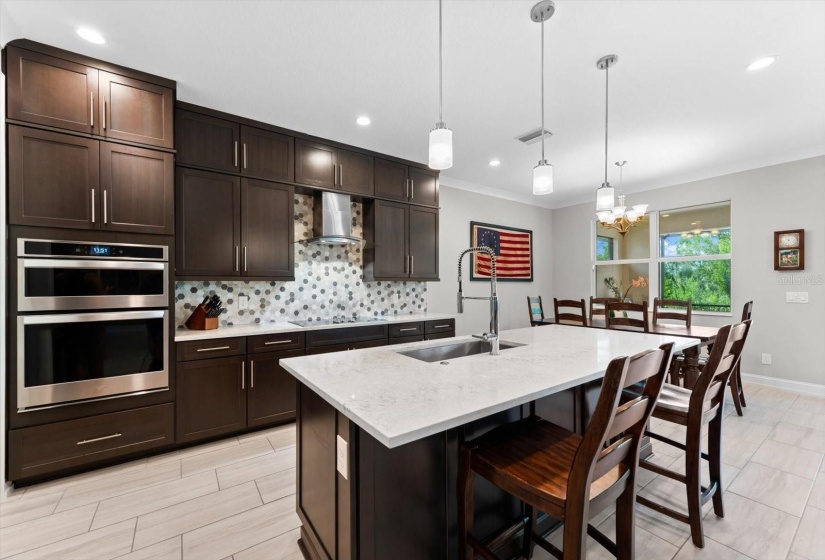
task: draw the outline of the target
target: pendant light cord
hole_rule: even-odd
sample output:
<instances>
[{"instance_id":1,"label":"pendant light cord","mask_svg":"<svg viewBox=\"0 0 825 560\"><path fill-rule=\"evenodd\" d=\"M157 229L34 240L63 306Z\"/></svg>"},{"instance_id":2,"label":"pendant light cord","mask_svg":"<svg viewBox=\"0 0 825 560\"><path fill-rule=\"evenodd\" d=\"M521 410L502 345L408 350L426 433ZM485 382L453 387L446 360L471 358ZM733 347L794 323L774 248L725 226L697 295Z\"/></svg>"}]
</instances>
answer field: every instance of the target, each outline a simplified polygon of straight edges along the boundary
<instances>
[{"instance_id":1,"label":"pendant light cord","mask_svg":"<svg viewBox=\"0 0 825 560\"><path fill-rule=\"evenodd\" d=\"M544 108L545 98L544 57L545 53L544 40L544 17L542 17L541 26L541 127L542 149L542 160L541 164L544 165L545 160L545 106Z\"/></svg>"},{"instance_id":2,"label":"pendant light cord","mask_svg":"<svg viewBox=\"0 0 825 560\"><path fill-rule=\"evenodd\" d=\"M609 62L605 62L606 81L605 96L605 149L604 172L604 180L605 186L608 182L607 178L608 176L608 121L608 111L609 89Z\"/></svg>"},{"instance_id":3,"label":"pendant light cord","mask_svg":"<svg viewBox=\"0 0 825 560\"><path fill-rule=\"evenodd\" d=\"M443 55L442 38L442 0L439 0L439 123L443 123L442 107L443 105L443 80L442 59Z\"/></svg>"}]
</instances>

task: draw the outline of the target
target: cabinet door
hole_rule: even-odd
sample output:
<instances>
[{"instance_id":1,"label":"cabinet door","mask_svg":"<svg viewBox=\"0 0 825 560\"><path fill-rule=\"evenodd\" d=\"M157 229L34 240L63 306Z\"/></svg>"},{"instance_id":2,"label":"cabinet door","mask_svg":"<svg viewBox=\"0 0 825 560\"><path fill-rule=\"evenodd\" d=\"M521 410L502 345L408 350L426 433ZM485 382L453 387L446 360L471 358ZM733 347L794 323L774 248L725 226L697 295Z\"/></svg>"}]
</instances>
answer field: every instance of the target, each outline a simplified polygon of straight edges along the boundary
<instances>
[{"instance_id":1,"label":"cabinet door","mask_svg":"<svg viewBox=\"0 0 825 560\"><path fill-rule=\"evenodd\" d=\"M295 182L318 187L333 189L337 188L337 168L336 149L327 145L301 140L297 140L295 144Z\"/></svg>"},{"instance_id":2,"label":"cabinet door","mask_svg":"<svg viewBox=\"0 0 825 560\"><path fill-rule=\"evenodd\" d=\"M179 163L231 172L240 172L240 126L230 121L193 112L178 110L175 115L177 159Z\"/></svg>"},{"instance_id":3,"label":"cabinet door","mask_svg":"<svg viewBox=\"0 0 825 560\"><path fill-rule=\"evenodd\" d=\"M172 235L174 231L174 157L170 153L105 142L101 142L100 149L102 204L102 229L115 231Z\"/></svg>"},{"instance_id":4,"label":"cabinet door","mask_svg":"<svg viewBox=\"0 0 825 560\"><path fill-rule=\"evenodd\" d=\"M75 63L9 46L7 50L7 98L8 118L85 133L99 133L99 127L97 106L98 98L98 70Z\"/></svg>"},{"instance_id":5,"label":"cabinet door","mask_svg":"<svg viewBox=\"0 0 825 560\"><path fill-rule=\"evenodd\" d=\"M374 164L374 193L375 197L404 201L408 199L408 166L387 160L376 158Z\"/></svg>"},{"instance_id":6,"label":"cabinet door","mask_svg":"<svg viewBox=\"0 0 825 560\"><path fill-rule=\"evenodd\" d=\"M410 187L410 202L434 206L438 206L439 194L438 172L412 167L409 169Z\"/></svg>"},{"instance_id":7,"label":"cabinet door","mask_svg":"<svg viewBox=\"0 0 825 560\"><path fill-rule=\"evenodd\" d=\"M358 153L342 149L338 149L336 154L339 167L339 185L342 190L346 192L368 196L373 196L374 192L373 167L373 157Z\"/></svg>"},{"instance_id":8,"label":"cabinet door","mask_svg":"<svg viewBox=\"0 0 825 560\"><path fill-rule=\"evenodd\" d=\"M249 358L249 367L250 375L247 407L248 415L248 427L259 426L293 419L295 417L297 384L295 378L279 365L279 360L304 355L304 350L287 351L257 354Z\"/></svg>"},{"instance_id":9,"label":"cabinet door","mask_svg":"<svg viewBox=\"0 0 825 560\"><path fill-rule=\"evenodd\" d=\"M242 153L242 171L244 175L280 181L292 182L294 178L294 138L272 132L245 126L241 126Z\"/></svg>"},{"instance_id":10,"label":"cabinet door","mask_svg":"<svg viewBox=\"0 0 825 560\"><path fill-rule=\"evenodd\" d=\"M242 271L244 276L294 279L293 243L294 239L294 191L292 186L253 179L243 179L241 191L242 241Z\"/></svg>"},{"instance_id":11,"label":"cabinet door","mask_svg":"<svg viewBox=\"0 0 825 560\"><path fill-rule=\"evenodd\" d=\"M177 443L190 442L240 430L247 426L245 364L245 356L229 357L178 363L176 367L177 392L176 407Z\"/></svg>"},{"instance_id":12,"label":"cabinet door","mask_svg":"<svg viewBox=\"0 0 825 560\"><path fill-rule=\"evenodd\" d=\"M410 277L415 279L430 280L437 280L439 268L438 238L439 214L437 209L420 207L411 205L409 209L409 222L410 226L409 241L409 253L411 257L410 268Z\"/></svg>"},{"instance_id":13,"label":"cabinet door","mask_svg":"<svg viewBox=\"0 0 825 560\"><path fill-rule=\"evenodd\" d=\"M374 202L374 209L375 213L374 222L375 231L374 236L374 277L378 279L405 278L409 276L408 264L409 230L409 206L406 204L382 201Z\"/></svg>"},{"instance_id":14,"label":"cabinet door","mask_svg":"<svg viewBox=\"0 0 825 560\"><path fill-rule=\"evenodd\" d=\"M99 141L40 130L8 125L9 224L83 229L98 229L101 220L97 199L100 195L99 182Z\"/></svg>"},{"instance_id":15,"label":"cabinet door","mask_svg":"<svg viewBox=\"0 0 825 560\"><path fill-rule=\"evenodd\" d=\"M178 167L177 171L176 194L176 220L177 276L208 276L212 278L240 277L240 177Z\"/></svg>"},{"instance_id":16,"label":"cabinet door","mask_svg":"<svg viewBox=\"0 0 825 560\"><path fill-rule=\"evenodd\" d=\"M100 102L102 103L101 120L102 132L105 137L167 148L173 148L173 113L174 95L171 89L139 80L101 71L99 77Z\"/></svg>"}]
</instances>

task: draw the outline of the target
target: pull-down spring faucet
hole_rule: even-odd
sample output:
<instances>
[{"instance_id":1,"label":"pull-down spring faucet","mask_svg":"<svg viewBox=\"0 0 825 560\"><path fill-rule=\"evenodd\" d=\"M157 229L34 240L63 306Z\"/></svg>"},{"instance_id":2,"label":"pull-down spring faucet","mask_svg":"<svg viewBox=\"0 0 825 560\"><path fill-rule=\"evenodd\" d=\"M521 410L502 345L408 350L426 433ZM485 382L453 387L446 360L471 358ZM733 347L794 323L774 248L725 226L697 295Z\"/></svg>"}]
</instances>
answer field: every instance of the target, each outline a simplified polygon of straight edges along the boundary
<instances>
[{"instance_id":1,"label":"pull-down spring faucet","mask_svg":"<svg viewBox=\"0 0 825 560\"><path fill-rule=\"evenodd\" d=\"M496 256L494 250L486 246L472 247L462 252L458 260L458 279L457 312L462 314L464 310L464 299L482 300L486 300L490 302L490 321L489 332L479 335L472 335L475 337L491 343L491 355L499 355L499 310L496 285ZM484 253L490 256L491 262L491 277L490 282L491 292L489 297L467 296L463 296L462 285L462 261L464 256L469 253Z\"/></svg>"}]
</instances>

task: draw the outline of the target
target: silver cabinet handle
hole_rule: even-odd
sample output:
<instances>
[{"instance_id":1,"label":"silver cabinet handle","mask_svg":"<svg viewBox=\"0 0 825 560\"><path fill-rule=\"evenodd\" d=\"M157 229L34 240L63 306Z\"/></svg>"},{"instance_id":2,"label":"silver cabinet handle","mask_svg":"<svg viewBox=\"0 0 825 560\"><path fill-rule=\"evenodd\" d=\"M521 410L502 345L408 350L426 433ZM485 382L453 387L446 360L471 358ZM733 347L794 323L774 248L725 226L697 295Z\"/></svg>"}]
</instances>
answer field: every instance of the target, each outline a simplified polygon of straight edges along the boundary
<instances>
[{"instance_id":1,"label":"silver cabinet handle","mask_svg":"<svg viewBox=\"0 0 825 560\"><path fill-rule=\"evenodd\" d=\"M91 127L94 127L94 93L90 91L90 113Z\"/></svg>"},{"instance_id":2,"label":"silver cabinet handle","mask_svg":"<svg viewBox=\"0 0 825 560\"><path fill-rule=\"evenodd\" d=\"M230 346L223 346L219 347L203 348L195 350L198 352L209 352L223 350L230 349Z\"/></svg>"},{"instance_id":3,"label":"silver cabinet handle","mask_svg":"<svg viewBox=\"0 0 825 560\"><path fill-rule=\"evenodd\" d=\"M275 341L265 342L264 345L266 346L271 345L275 345L291 343L292 342L291 338L286 340Z\"/></svg>"},{"instance_id":4,"label":"silver cabinet handle","mask_svg":"<svg viewBox=\"0 0 825 560\"><path fill-rule=\"evenodd\" d=\"M405 179L405 198L409 198L409 179Z\"/></svg>"},{"instance_id":5,"label":"silver cabinet handle","mask_svg":"<svg viewBox=\"0 0 825 560\"><path fill-rule=\"evenodd\" d=\"M343 167L341 163L339 166L339 185L342 189L343 187Z\"/></svg>"},{"instance_id":6,"label":"silver cabinet handle","mask_svg":"<svg viewBox=\"0 0 825 560\"><path fill-rule=\"evenodd\" d=\"M244 390L245 388L245 362L241 362L242 369L241 370L241 389Z\"/></svg>"},{"instance_id":7,"label":"silver cabinet handle","mask_svg":"<svg viewBox=\"0 0 825 560\"><path fill-rule=\"evenodd\" d=\"M95 189L91 189L91 222L95 224Z\"/></svg>"},{"instance_id":8,"label":"silver cabinet handle","mask_svg":"<svg viewBox=\"0 0 825 560\"><path fill-rule=\"evenodd\" d=\"M432 328L449 328L450 326L449 324L446 324L442 325L436 325Z\"/></svg>"},{"instance_id":9,"label":"silver cabinet handle","mask_svg":"<svg viewBox=\"0 0 825 560\"><path fill-rule=\"evenodd\" d=\"M248 165L247 154L247 144L243 142L243 165L244 169L247 169Z\"/></svg>"},{"instance_id":10,"label":"silver cabinet handle","mask_svg":"<svg viewBox=\"0 0 825 560\"><path fill-rule=\"evenodd\" d=\"M103 189L103 223L106 224L108 223L107 212L107 190Z\"/></svg>"},{"instance_id":11,"label":"silver cabinet handle","mask_svg":"<svg viewBox=\"0 0 825 560\"><path fill-rule=\"evenodd\" d=\"M83 445L97 442L117 438L123 435L120 433L116 433L109 435L91 439L78 441L76 445Z\"/></svg>"},{"instance_id":12,"label":"silver cabinet handle","mask_svg":"<svg viewBox=\"0 0 825 560\"><path fill-rule=\"evenodd\" d=\"M414 273L414 255L410 255L410 274L413 275Z\"/></svg>"},{"instance_id":13,"label":"silver cabinet handle","mask_svg":"<svg viewBox=\"0 0 825 560\"><path fill-rule=\"evenodd\" d=\"M102 124L103 130L107 130L107 121L106 117L107 101L105 95L103 97L102 118Z\"/></svg>"},{"instance_id":14,"label":"silver cabinet handle","mask_svg":"<svg viewBox=\"0 0 825 560\"><path fill-rule=\"evenodd\" d=\"M334 173L334 185L337 186L338 184L338 167L337 165L333 165Z\"/></svg>"},{"instance_id":15,"label":"silver cabinet handle","mask_svg":"<svg viewBox=\"0 0 825 560\"><path fill-rule=\"evenodd\" d=\"M412 179L410 179L410 197L408 197L412 200L414 197L414 180Z\"/></svg>"},{"instance_id":16,"label":"silver cabinet handle","mask_svg":"<svg viewBox=\"0 0 825 560\"><path fill-rule=\"evenodd\" d=\"M235 246L235 271L239 271L239 246Z\"/></svg>"},{"instance_id":17,"label":"silver cabinet handle","mask_svg":"<svg viewBox=\"0 0 825 560\"><path fill-rule=\"evenodd\" d=\"M234 163L234 167L238 167L238 140L234 141L234 157L233 161Z\"/></svg>"},{"instance_id":18,"label":"silver cabinet handle","mask_svg":"<svg viewBox=\"0 0 825 560\"><path fill-rule=\"evenodd\" d=\"M247 246L243 246L243 258L244 272L248 271Z\"/></svg>"},{"instance_id":19,"label":"silver cabinet handle","mask_svg":"<svg viewBox=\"0 0 825 560\"><path fill-rule=\"evenodd\" d=\"M418 330L418 327L414 327L410 328L407 328L399 329L399 332L403 332L416 331Z\"/></svg>"},{"instance_id":20,"label":"silver cabinet handle","mask_svg":"<svg viewBox=\"0 0 825 560\"><path fill-rule=\"evenodd\" d=\"M254 388L254 360L250 360L250 388Z\"/></svg>"},{"instance_id":21,"label":"silver cabinet handle","mask_svg":"<svg viewBox=\"0 0 825 560\"><path fill-rule=\"evenodd\" d=\"M408 274L409 272L409 255L407 255L405 259L404 274Z\"/></svg>"}]
</instances>

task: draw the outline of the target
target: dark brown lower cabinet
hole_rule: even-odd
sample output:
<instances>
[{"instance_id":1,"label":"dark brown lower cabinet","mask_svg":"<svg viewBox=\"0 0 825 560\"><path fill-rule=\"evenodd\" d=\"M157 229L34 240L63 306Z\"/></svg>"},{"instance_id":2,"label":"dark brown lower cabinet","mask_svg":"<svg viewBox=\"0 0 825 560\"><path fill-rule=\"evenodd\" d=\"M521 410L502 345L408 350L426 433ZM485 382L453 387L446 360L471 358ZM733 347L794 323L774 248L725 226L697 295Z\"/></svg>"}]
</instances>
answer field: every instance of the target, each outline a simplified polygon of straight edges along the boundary
<instances>
[{"instance_id":1,"label":"dark brown lower cabinet","mask_svg":"<svg viewBox=\"0 0 825 560\"><path fill-rule=\"evenodd\" d=\"M249 355L249 389L247 395L247 427L253 427L260 426L294 419L296 408L296 394L297 386L295 378L280 365L278 360L305 355L304 350L272 352Z\"/></svg>"},{"instance_id":2,"label":"dark brown lower cabinet","mask_svg":"<svg viewBox=\"0 0 825 560\"><path fill-rule=\"evenodd\" d=\"M177 416L176 443L184 443L242 430L247 426L246 367L246 356L241 356L228 357L177 363L177 394L176 398Z\"/></svg>"}]
</instances>

